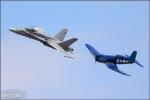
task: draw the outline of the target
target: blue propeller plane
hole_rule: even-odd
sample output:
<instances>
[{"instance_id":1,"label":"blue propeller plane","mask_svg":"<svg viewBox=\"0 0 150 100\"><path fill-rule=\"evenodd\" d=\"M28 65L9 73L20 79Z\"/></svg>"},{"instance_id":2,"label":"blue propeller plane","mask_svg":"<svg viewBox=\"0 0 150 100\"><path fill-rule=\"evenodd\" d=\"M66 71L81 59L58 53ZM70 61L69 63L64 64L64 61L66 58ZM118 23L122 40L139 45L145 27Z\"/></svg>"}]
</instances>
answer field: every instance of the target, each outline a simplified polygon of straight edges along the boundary
<instances>
[{"instance_id":1,"label":"blue propeller plane","mask_svg":"<svg viewBox=\"0 0 150 100\"><path fill-rule=\"evenodd\" d=\"M85 44L85 45L93 56L94 56L95 60L95 62L98 62L105 63L108 68L121 74L128 76L130 76L130 75L119 70L116 64L130 64L135 63L141 67L143 67L143 65L142 65L136 60L135 60L137 53L137 51L133 51L131 55L130 56L128 55L122 56L124 55L114 55L116 56L110 55L105 55L101 54L95 49L90 45L89 44Z\"/></svg>"}]
</instances>

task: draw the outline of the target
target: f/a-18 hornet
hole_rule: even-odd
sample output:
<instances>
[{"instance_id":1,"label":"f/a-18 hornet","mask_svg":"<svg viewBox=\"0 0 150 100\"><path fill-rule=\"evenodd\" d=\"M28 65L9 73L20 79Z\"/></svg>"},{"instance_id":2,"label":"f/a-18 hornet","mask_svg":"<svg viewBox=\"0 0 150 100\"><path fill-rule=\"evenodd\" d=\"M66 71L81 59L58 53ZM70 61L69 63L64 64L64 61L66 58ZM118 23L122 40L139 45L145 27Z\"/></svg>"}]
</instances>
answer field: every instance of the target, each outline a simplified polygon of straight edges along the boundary
<instances>
[{"instance_id":1,"label":"f/a-18 hornet","mask_svg":"<svg viewBox=\"0 0 150 100\"><path fill-rule=\"evenodd\" d=\"M143 67L143 65L142 65L136 60L135 60L137 53L137 51L133 51L131 55L130 56L128 55L122 56L124 55L114 55L116 56L110 55L105 55L101 54L95 49L90 45L89 44L85 44L85 45L93 56L94 56L95 60L95 62L105 63L108 68L121 74L128 76L130 76L130 75L119 70L116 64L130 64L135 63L141 67Z\"/></svg>"},{"instance_id":2,"label":"f/a-18 hornet","mask_svg":"<svg viewBox=\"0 0 150 100\"><path fill-rule=\"evenodd\" d=\"M9 30L15 33L23 36L28 37L35 40L39 41L44 44L44 45L52 48L59 51L63 52L65 55L64 57L72 58L69 53L73 53L73 48L70 47L70 45L72 45L75 41L79 40L77 38L73 38L65 41L63 41L65 36L67 32L67 29L62 29L58 34L53 37L47 36L43 30L39 27L35 26L37 27L23 28L10 28Z\"/></svg>"}]
</instances>

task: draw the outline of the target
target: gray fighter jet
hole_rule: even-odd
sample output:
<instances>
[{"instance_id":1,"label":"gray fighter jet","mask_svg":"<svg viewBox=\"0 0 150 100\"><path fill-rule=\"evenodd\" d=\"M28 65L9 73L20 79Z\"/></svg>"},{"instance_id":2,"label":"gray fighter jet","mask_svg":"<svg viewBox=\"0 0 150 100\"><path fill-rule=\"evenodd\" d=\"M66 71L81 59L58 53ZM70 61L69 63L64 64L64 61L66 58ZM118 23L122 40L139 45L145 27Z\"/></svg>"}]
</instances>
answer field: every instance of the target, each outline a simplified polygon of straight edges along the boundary
<instances>
[{"instance_id":1,"label":"gray fighter jet","mask_svg":"<svg viewBox=\"0 0 150 100\"><path fill-rule=\"evenodd\" d=\"M74 38L64 41L65 36L67 32L67 29L62 29L58 34L53 37L51 37L47 35L46 34L40 27L34 26L36 27L24 28L10 28L9 30L12 32L16 33L16 34L31 38L32 39L39 41L46 46L50 47L56 50L63 52L66 55L63 57L73 58L70 55L70 53L73 53L73 48L70 47L70 45L71 45L76 41L79 39L75 38Z\"/></svg>"}]
</instances>

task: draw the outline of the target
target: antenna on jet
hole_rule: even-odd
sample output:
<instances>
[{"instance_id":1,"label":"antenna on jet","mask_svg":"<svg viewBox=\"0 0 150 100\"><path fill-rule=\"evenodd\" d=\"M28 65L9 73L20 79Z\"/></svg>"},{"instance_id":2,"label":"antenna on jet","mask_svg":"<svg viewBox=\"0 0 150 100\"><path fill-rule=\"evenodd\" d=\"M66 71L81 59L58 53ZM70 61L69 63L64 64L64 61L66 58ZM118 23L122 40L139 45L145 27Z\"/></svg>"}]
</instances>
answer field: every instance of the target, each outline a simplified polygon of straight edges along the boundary
<instances>
[{"instance_id":1,"label":"antenna on jet","mask_svg":"<svg viewBox=\"0 0 150 100\"><path fill-rule=\"evenodd\" d=\"M31 25L28 27L38 27L41 28L39 26L35 25Z\"/></svg>"}]
</instances>

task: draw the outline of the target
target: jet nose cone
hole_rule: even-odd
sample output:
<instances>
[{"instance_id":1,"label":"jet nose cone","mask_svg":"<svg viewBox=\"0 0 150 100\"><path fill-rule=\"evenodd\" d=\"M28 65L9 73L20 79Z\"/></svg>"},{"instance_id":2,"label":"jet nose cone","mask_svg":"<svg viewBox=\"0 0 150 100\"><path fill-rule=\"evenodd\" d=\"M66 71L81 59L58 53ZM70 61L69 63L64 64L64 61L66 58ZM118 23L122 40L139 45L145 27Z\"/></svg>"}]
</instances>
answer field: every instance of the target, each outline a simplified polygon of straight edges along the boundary
<instances>
[{"instance_id":1,"label":"jet nose cone","mask_svg":"<svg viewBox=\"0 0 150 100\"><path fill-rule=\"evenodd\" d=\"M16 28L9 28L10 31L15 32L16 30Z\"/></svg>"}]
</instances>

